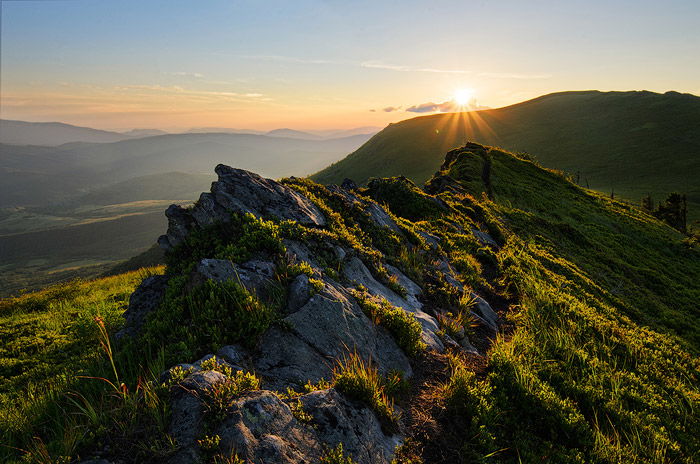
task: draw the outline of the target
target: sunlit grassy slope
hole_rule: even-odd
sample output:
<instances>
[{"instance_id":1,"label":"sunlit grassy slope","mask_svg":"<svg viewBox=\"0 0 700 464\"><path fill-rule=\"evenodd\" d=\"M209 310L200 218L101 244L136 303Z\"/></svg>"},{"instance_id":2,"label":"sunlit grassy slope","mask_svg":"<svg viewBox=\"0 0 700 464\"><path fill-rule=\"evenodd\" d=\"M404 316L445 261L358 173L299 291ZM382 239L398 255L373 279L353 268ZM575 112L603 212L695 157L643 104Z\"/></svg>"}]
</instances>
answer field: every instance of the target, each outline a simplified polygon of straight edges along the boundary
<instances>
[{"instance_id":1,"label":"sunlit grassy slope","mask_svg":"<svg viewBox=\"0 0 700 464\"><path fill-rule=\"evenodd\" d=\"M476 374L458 353L451 356L449 382L431 387L446 409L436 418L442 425L440 436L429 436L418 448L437 442L453 462L650 463L695 463L700 457L700 360L700 250L677 232L627 204L578 187L563 176L501 150L471 144L449 154L440 174L452 176L463 188L437 194L445 208L403 179L385 180L360 193L376 198L400 218L403 230L423 230L439 236L442 250L459 271L458 279L475 288L490 288L511 304L504 328ZM177 446L165 435L168 422L167 390L156 381L158 372L175 362L191 361L223 344L256 341L249 333L259 333L266 325L247 330L238 310L243 305L249 317L275 318L275 307L262 305L240 288L218 287L211 283L193 290L185 300L179 292L194 260L220 251L236 262L264 249L282 254L284 233L313 233L369 253L381 253L419 282L427 267L399 236L371 224L366 217L343 210L343 204L325 187L302 179L289 179L286 184L311 197L331 219L330 231L306 230L245 216L226 226L214 226L193 239L191 249L171 256L169 272L176 276L164 304L147 324L143 337L116 354L118 376L129 392L118 393L103 381L77 378L80 373L117 380L99 344L99 330L92 317L102 315L110 330L117 330L130 291L150 270L49 289L0 303L2 335L0 441L27 450L34 459L82 456L107 438L140 462L161 460ZM474 226L487 230L503 245L497 250L481 247L469 231ZM0 458L17 459L24 453L0 448ZM448 299L444 290L433 289L424 298ZM438 177L428 183L428 191L438 191Z\"/></svg>"},{"instance_id":2,"label":"sunlit grassy slope","mask_svg":"<svg viewBox=\"0 0 700 464\"><path fill-rule=\"evenodd\" d=\"M121 315L128 305L129 296L142 279L151 274L162 272L162 268L146 268L142 270L91 281L76 281L49 287L44 290L14 298L0 299L0 431L0 442L4 445L24 445L25 450L31 442L26 437L41 436L53 428L63 429L56 421L65 420L64 413L58 407L57 398L64 397L67 391L78 389L77 384L85 391L86 384L94 381L77 378L82 375L105 375L103 357L104 353L100 346L98 325L95 318L100 317L110 329L120 326L123 322ZM0 450L0 459L10 451L3 446ZM80 430L74 430L75 439L84 433ZM97 380L95 387L102 387ZM26 438L18 441L19 435Z\"/></svg>"},{"instance_id":3,"label":"sunlit grassy slope","mask_svg":"<svg viewBox=\"0 0 700 464\"><path fill-rule=\"evenodd\" d=\"M321 183L340 183L346 176L362 184L372 177L404 175L419 183L429 178L441 164L445 152L463 144L467 140L503 147L515 152L525 151L534 154L544 166L564 170L573 174L580 173L580 184L609 194L613 189L617 195L637 201L644 195L651 194L658 201L674 190L688 194L691 218L700 220L700 97L676 93L580 91L550 94L522 103L499 109L465 113L438 114L410 119L388 126L349 156L311 177Z\"/></svg>"},{"instance_id":4,"label":"sunlit grassy slope","mask_svg":"<svg viewBox=\"0 0 700 464\"><path fill-rule=\"evenodd\" d=\"M500 339L490 354L486 376L478 381L462 367L456 366L446 392L455 425L460 430L453 438L461 441L466 462L494 453L504 462L696 462L700 455L699 388L700 362L697 356L700 349L700 252L685 246L681 235L636 209L582 189L553 173L500 151L473 147L455 154L444 170L477 196L489 190L494 201L484 200L503 221L509 239L498 256L510 289L520 300L520 308L510 316L516 327L513 335ZM490 163L490 189L483 180L485 163Z\"/></svg>"}]
</instances>

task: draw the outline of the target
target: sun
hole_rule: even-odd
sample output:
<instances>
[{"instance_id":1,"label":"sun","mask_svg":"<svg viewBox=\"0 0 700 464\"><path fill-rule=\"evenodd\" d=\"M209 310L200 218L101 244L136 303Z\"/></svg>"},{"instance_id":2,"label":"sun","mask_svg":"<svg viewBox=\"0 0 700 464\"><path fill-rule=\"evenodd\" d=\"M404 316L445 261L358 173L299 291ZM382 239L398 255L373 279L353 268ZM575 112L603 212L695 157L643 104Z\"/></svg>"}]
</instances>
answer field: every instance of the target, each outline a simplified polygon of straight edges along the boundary
<instances>
[{"instance_id":1,"label":"sun","mask_svg":"<svg viewBox=\"0 0 700 464\"><path fill-rule=\"evenodd\" d=\"M473 89L463 88L455 91L453 97L454 102L459 106L465 106L469 103L472 98L474 93Z\"/></svg>"}]
</instances>

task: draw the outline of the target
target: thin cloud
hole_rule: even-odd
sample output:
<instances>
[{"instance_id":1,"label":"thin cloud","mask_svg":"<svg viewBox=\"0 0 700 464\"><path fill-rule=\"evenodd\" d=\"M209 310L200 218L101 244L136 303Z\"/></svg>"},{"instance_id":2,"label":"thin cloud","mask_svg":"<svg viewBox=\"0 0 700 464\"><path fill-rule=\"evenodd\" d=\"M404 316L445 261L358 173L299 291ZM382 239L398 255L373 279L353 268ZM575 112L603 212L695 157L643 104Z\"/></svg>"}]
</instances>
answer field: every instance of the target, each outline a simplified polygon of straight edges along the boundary
<instances>
[{"instance_id":1,"label":"thin cloud","mask_svg":"<svg viewBox=\"0 0 700 464\"><path fill-rule=\"evenodd\" d=\"M382 109L383 112L393 112L398 111L402 108L400 107L390 106Z\"/></svg>"},{"instance_id":2,"label":"thin cloud","mask_svg":"<svg viewBox=\"0 0 700 464\"><path fill-rule=\"evenodd\" d=\"M201 91L191 90L178 86L146 85L127 85L123 86L117 86L113 89L120 91L142 91L159 93L185 95L196 97L220 97L238 99L251 99L263 101L271 101L272 99L261 93L250 92L246 93L219 91Z\"/></svg>"},{"instance_id":3,"label":"thin cloud","mask_svg":"<svg viewBox=\"0 0 700 464\"><path fill-rule=\"evenodd\" d=\"M241 58L257 60L268 61L272 61L292 63L305 64L348 64L343 62L331 60L317 59L309 59L277 55L242 55Z\"/></svg>"},{"instance_id":4,"label":"thin cloud","mask_svg":"<svg viewBox=\"0 0 700 464\"><path fill-rule=\"evenodd\" d=\"M521 79L525 80L530 79L548 79L553 76L550 74L531 74L509 73L495 73L483 72L478 74L480 76L492 78L503 79Z\"/></svg>"},{"instance_id":5,"label":"thin cloud","mask_svg":"<svg viewBox=\"0 0 700 464\"><path fill-rule=\"evenodd\" d=\"M469 111L489 109L489 107L478 105L474 99L465 105L459 105L454 100L450 100L440 103L428 102L410 107L405 110L407 112L420 113L443 112L450 112Z\"/></svg>"},{"instance_id":6,"label":"thin cloud","mask_svg":"<svg viewBox=\"0 0 700 464\"><path fill-rule=\"evenodd\" d=\"M191 72L179 71L177 72L170 72L166 73L166 74L174 76L183 77L188 77L192 78L201 79L205 77L204 74L196 72Z\"/></svg>"},{"instance_id":7,"label":"thin cloud","mask_svg":"<svg viewBox=\"0 0 700 464\"><path fill-rule=\"evenodd\" d=\"M359 63L362 68L390 70L400 72L418 72L431 73L454 74L470 74L472 71L453 69L454 70L431 68L427 68L403 65L388 64L380 61L367 61Z\"/></svg>"}]
</instances>

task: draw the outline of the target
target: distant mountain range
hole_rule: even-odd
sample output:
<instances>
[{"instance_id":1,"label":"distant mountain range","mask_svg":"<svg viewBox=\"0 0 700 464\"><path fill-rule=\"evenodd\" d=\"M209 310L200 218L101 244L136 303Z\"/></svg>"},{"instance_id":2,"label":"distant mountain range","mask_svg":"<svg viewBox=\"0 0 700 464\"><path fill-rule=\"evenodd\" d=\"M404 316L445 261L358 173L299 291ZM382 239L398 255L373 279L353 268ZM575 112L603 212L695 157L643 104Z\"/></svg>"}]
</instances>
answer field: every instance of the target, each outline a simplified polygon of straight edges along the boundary
<instances>
[{"instance_id":1,"label":"distant mountain range","mask_svg":"<svg viewBox=\"0 0 700 464\"><path fill-rule=\"evenodd\" d=\"M259 172L268 177L303 176L316 171L353 151L369 139L372 135L353 135L337 138L292 138L287 131L269 135L224 133L194 133L155 135L136 138L121 134L63 125L29 125L7 123L3 129L35 127L40 136L33 137L30 129L25 135L33 140L67 142L67 136L100 139L100 143L71 142L53 146L0 144L0 282L0 293L42 284L68 277L95 275L117 262L146 250L165 229L167 222L163 212L170 203L187 204L197 199L200 192L207 190L213 178L213 166L223 163ZM53 131L56 127L67 130L61 135ZM10 140L17 141L20 134L16 131ZM112 137L123 140L108 142ZM147 133L140 130L133 135Z\"/></svg>"},{"instance_id":2,"label":"distant mountain range","mask_svg":"<svg viewBox=\"0 0 700 464\"><path fill-rule=\"evenodd\" d=\"M461 145L468 140L530 154L545 167L563 170L571 174L580 185L637 201L649 193L657 202L673 191L687 193L691 218L700 218L700 97L674 92L662 94L645 91L618 92L576 91L555 93L503 108L461 113L447 113L414 118L390 125L346 158L314 175L313 179L323 183L340 183L346 176L363 185L371 177L404 175L417 182L424 182L438 169L446 151Z\"/></svg>"},{"instance_id":3,"label":"distant mountain range","mask_svg":"<svg viewBox=\"0 0 700 464\"><path fill-rule=\"evenodd\" d=\"M365 135L377 133L382 128L369 126L350 129L338 129L315 131L303 131L285 128L268 131L214 127L193 128L187 131L168 132L160 129L134 129L123 132L101 130L56 122L31 122L0 119L0 143L18 145L58 146L68 143L80 142L87 143L107 143L125 140L177 133L219 133L264 135L312 140L329 139L347 137L355 135Z\"/></svg>"}]
</instances>

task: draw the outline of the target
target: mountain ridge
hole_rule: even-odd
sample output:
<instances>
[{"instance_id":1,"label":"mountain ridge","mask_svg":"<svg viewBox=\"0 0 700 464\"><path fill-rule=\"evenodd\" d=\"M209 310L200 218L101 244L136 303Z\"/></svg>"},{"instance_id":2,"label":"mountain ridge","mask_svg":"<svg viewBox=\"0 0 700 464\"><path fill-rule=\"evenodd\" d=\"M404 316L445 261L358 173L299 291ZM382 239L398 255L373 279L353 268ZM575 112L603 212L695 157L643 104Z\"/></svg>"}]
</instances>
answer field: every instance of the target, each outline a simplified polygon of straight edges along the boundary
<instances>
[{"instance_id":1,"label":"mountain ridge","mask_svg":"<svg viewBox=\"0 0 700 464\"><path fill-rule=\"evenodd\" d=\"M440 154L462 144L466 139L532 154L543 166L563 170L579 178L579 183L606 193L612 192L635 201L650 193L658 202L674 191L686 192L694 217L700 218L700 189L696 181L700 173L700 136L696 128L700 125L700 97L670 91L664 94L645 91L615 92L584 91L554 93L498 109L422 116L391 124L346 158L313 175L313 179L323 183L340 183L346 176L364 185L370 177L404 175L419 183L425 181L441 163Z\"/></svg>"}]
</instances>

